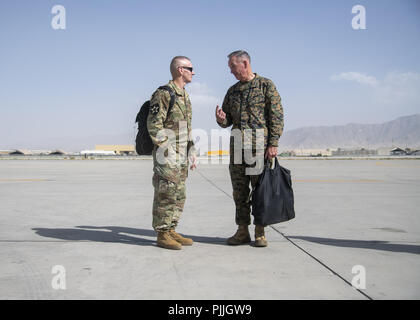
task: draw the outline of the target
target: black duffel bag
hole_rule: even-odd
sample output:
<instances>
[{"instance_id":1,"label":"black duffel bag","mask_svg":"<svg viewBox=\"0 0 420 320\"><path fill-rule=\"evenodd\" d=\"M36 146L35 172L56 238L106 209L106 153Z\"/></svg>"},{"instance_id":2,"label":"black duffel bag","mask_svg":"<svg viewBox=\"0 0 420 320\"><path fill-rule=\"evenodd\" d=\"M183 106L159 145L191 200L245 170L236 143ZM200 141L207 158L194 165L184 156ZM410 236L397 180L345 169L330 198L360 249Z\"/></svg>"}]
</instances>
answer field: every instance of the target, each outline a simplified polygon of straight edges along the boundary
<instances>
[{"instance_id":1,"label":"black duffel bag","mask_svg":"<svg viewBox=\"0 0 420 320\"><path fill-rule=\"evenodd\" d=\"M271 161L266 161L264 169L260 176L252 193L252 214L254 217L254 224L264 226L290 220L295 217L294 204L294 197L290 172L291 171L279 165L277 158L275 158L275 167L271 170Z\"/></svg>"}]
</instances>

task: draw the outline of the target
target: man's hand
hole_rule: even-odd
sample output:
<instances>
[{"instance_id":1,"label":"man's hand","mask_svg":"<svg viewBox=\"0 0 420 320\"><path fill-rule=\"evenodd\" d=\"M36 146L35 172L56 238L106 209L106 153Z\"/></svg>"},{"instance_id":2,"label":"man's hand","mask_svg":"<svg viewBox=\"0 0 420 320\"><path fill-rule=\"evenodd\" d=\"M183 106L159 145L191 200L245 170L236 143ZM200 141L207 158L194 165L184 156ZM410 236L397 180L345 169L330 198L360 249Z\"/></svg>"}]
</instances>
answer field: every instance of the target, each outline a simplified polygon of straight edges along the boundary
<instances>
[{"instance_id":1,"label":"man's hand","mask_svg":"<svg viewBox=\"0 0 420 320\"><path fill-rule=\"evenodd\" d=\"M226 119L226 115L220 107L220 110L218 105L217 104L216 111L216 119L218 123L224 123L222 122Z\"/></svg>"},{"instance_id":2,"label":"man's hand","mask_svg":"<svg viewBox=\"0 0 420 320\"><path fill-rule=\"evenodd\" d=\"M196 168L197 162L197 158L195 155L190 157L190 162L192 163L190 167L191 170L194 170Z\"/></svg>"},{"instance_id":3,"label":"man's hand","mask_svg":"<svg viewBox=\"0 0 420 320\"><path fill-rule=\"evenodd\" d=\"M265 153L265 158L269 160L270 160L276 157L278 153L278 148L273 146L268 146L268 147Z\"/></svg>"}]
</instances>

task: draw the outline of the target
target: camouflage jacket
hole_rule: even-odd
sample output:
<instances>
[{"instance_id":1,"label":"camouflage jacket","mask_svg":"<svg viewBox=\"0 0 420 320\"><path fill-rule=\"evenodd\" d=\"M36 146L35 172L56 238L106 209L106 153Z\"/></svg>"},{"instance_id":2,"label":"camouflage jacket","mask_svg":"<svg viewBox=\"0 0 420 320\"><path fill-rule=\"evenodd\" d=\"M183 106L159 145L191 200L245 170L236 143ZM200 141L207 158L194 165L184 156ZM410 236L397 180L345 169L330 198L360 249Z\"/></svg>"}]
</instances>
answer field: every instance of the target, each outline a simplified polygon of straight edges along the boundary
<instances>
[{"instance_id":1,"label":"camouflage jacket","mask_svg":"<svg viewBox=\"0 0 420 320\"><path fill-rule=\"evenodd\" d=\"M190 99L185 89L181 89L176 86L172 80L167 84L174 92L176 97L175 102L170 112L168 113L171 98L169 92L159 89L154 92L150 101L150 108L147 120L147 125L150 136L155 146L153 152L154 172L160 176L170 181L177 183L188 176L188 152L195 154L194 144L191 140L191 129L192 111Z\"/></svg>"},{"instance_id":2,"label":"camouflage jacket","mask_svg":"<svg viewBox=\"0 0 420 320\"><path fill-rule=\"evenodd\" d=\"M228 90L223 102L222 109L226 114L226 118L223 123L218 123L221 127L226 128L232 125L232 129L238 129L243 132L246 129L252 129L254 141L251 148L255 149L255 129L264 129L264 150L268 145L277 147L279 139L283 131L284 120L283 109L280 96L273 82L268 79L255 74L254 79L244 83L239 81Z\"/></svg>"}]
</instances>

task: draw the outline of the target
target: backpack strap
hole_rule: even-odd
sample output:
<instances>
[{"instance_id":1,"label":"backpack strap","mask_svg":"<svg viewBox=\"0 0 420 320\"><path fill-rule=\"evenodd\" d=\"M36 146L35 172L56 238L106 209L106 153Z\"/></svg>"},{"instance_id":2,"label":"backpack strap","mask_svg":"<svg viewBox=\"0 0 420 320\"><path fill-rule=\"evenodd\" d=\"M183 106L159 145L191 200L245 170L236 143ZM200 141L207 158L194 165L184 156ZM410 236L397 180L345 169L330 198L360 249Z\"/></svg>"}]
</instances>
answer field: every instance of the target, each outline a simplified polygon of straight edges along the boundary
<instances>
[{"instance_id":1,"label":"backpack strap","mask_svg":"<svg viewBox=\"0 0 420 320\"><path fill-rule=\"evenodd\" d=\"M168 111L167 114L169 114L174 106L176 97L174 91L169 86L165 85L158 88L159 89L167 91L170 95L171 98Z\"/></svg>"}]
</instances>

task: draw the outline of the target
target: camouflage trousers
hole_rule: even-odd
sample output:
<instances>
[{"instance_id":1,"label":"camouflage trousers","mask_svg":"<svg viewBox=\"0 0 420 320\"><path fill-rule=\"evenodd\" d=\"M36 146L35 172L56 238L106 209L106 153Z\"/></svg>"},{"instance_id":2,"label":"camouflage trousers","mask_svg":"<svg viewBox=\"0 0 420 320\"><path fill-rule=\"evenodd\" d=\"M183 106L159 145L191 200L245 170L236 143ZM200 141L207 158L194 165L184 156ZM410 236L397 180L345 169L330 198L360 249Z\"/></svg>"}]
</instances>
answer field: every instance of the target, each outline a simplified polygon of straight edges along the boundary
<instances>
[{"instance_id":1,"label":"camouflage trousers","mask_svg":"<svg viewBox=\"0 0 420 320\"><path fill-rule=\"evenodd\" d=\"M251 204L249 200L250 192L251 192L250 185L251 182L252 189L256 185L259 175L246 175L245 169L250 166L243 164L231 164L229 165L229 169L233 191L233 196L236 208L235 221L237 225L250 225L251 221L250 215L251 211Z\"/></svg>"},{"instance_id":2,"label":"camouflage trousers","mask_svg":"<svg viewBox=\"0 0 420 320\"><path fill-rule=\"evenodd\" d=\"M181 180L178 184L165 179L154 173L152 182L154 189L153 214L153 227L155 231L166 231L172 228L176 228L177 225L184 207L186 196L185 180Z\"/></svg>"}]
</instances>

